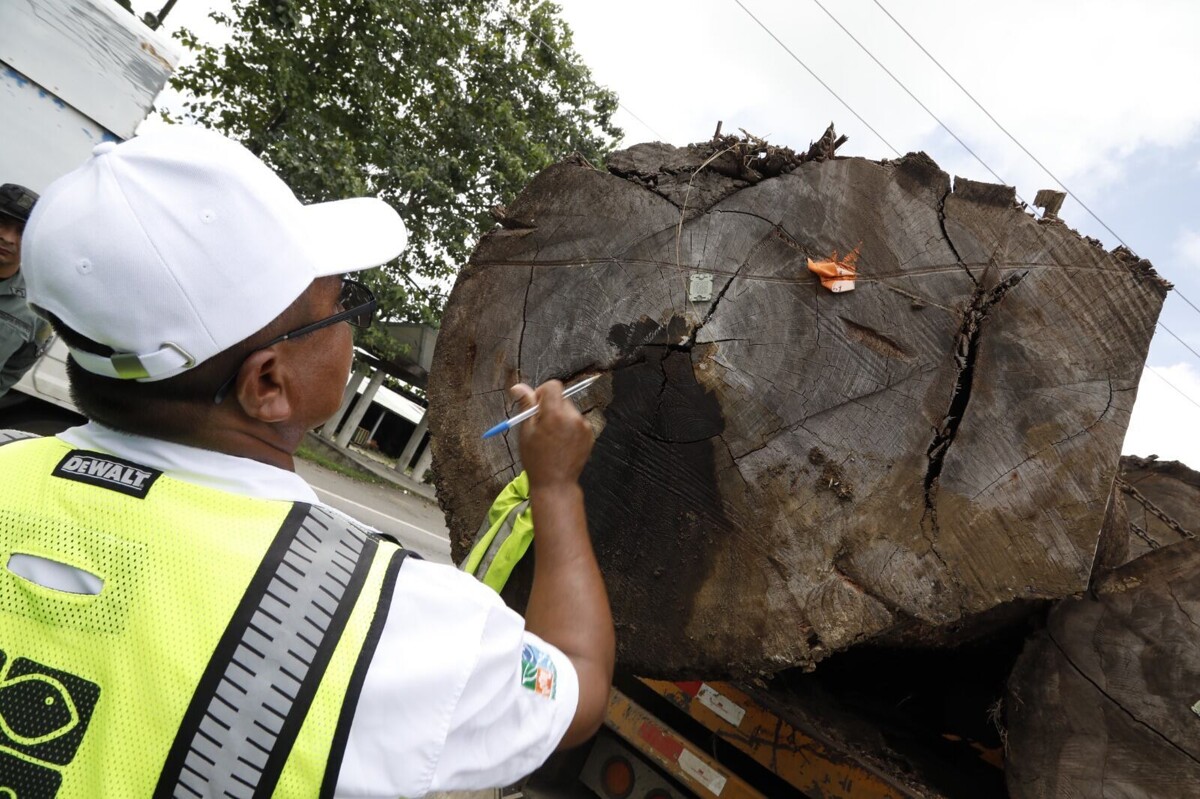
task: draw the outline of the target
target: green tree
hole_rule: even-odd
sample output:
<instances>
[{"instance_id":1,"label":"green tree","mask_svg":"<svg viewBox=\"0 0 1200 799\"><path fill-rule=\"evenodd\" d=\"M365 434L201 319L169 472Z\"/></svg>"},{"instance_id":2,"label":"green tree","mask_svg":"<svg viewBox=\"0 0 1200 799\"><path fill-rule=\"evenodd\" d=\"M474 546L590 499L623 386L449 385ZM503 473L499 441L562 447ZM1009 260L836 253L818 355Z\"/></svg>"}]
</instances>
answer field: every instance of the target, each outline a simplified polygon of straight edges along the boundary
<instances>
[{"instance_id":1,"label":"green tree","mask_svg":"<svg viewBox=\"0 0 1200 799\"><path fill-rule=\"evenodd\" d=\"M494 225L489 209L510 201L536 171L575 151L597 163L622 134L610 121L618 103L614 94L594 83L586 66L573 51L570 31L558 17L559 8L543 0L234 0L230 14L210 13L212 20L230 29L231 41L216 47L184 29L176 35L198 57L174 76L173 86L191 98L175 121L190 120L235 137L273 166L306 202L374 194L382 197L399 210L410 232L410 245L398 261L367 275L389 320L434 321L439 316L451 276L464 264L479 236ZM394 349L377 333L363 343L387 351Z\"/></svg>"}]
</instances>

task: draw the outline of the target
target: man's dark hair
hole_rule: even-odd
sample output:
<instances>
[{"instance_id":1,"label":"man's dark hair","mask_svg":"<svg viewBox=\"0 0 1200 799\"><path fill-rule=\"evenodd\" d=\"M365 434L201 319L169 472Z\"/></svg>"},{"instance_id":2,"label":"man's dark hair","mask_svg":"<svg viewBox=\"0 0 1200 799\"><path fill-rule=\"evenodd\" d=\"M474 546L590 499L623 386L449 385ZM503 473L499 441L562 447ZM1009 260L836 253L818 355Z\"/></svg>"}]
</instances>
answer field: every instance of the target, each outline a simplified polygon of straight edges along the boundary
<instances>
[{"instance_id":1,"label":"man's dark hair","mask_svg":"<svg viewBox=\"0 0 1200 799\"><path fill-rule=\"evenodd\" d=\"M257 347L289 329L303 323L310 303L307 290L264 328L184 373L162 380L142 382L98 375L84 369L70 356L66 365L72 399L79 410L89 419L119 431L155 437L172 438L203 420L214 405L213 398L218 389ZM39 309L68 347L109 357L115 351L76 332L55 315Z\"/></svg>"}]
</instances>

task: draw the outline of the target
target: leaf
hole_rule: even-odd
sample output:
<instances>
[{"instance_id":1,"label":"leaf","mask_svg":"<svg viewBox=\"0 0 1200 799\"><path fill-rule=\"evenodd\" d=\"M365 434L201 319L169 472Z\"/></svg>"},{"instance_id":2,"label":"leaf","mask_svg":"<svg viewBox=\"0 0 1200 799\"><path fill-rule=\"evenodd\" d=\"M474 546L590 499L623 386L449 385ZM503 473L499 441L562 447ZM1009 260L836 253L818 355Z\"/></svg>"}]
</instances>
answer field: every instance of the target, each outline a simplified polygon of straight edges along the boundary
<instances>
[{"instance_id":1,"label":"leaf","mask_svg":"<svg viewBox=\"0 0 1200 799\"><path fill-rule=\"evenodd\" d=\"M187 96L185 118L237 138L276 169L303 200L313 202L374 193L395 206L409 229L410 245L397 261L363 276L380 298L383 319L436 322L455 274L482 235L496 226L487 209L508 203L536 171L576 151L598 163L622 134L610 121L617 106L615 94L595 84L572 46L571 34L552 3L532 0L235 0L229 13L210 16L231 31L227 45L205 44L187 29L175 35L197 58L179 70L171 84ZM362 343L387 356L390 340L378 331L369 331Z\"/></svg>"}]
</instances>

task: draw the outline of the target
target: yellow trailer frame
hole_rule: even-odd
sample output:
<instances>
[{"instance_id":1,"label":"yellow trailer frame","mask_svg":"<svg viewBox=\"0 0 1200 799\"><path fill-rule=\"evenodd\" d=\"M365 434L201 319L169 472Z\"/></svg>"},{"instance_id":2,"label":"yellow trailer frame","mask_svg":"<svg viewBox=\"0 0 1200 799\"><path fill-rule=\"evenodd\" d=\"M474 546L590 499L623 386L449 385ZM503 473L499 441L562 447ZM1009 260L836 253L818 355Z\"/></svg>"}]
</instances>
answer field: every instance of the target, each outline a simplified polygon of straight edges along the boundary
<instances>
[{"instance_id":1,"label":"yellow trailer frame","mask_svg":"<svg viewBox=\"0 0 1200 799\"><path fill-rule=\"evenodd\" d=\"M727 682L671 682L642 679L643 683L724 741L746 754L774 774L813 799L905 799L913 794L850 756L798 729L764 707L746 692Z\"/></svg>"},{"instance_id":2,"label":"yellow trailer frame","mask_svg":"<svg viewBox=\"0 0 1200 799\"><path fill-rule=\"evenodd\" d=\"M631 746L658 765L702 799L767 799L762 794L752 788L744 781L614 687L610 694L606 725Z\"/></svg>"}]
</instances>

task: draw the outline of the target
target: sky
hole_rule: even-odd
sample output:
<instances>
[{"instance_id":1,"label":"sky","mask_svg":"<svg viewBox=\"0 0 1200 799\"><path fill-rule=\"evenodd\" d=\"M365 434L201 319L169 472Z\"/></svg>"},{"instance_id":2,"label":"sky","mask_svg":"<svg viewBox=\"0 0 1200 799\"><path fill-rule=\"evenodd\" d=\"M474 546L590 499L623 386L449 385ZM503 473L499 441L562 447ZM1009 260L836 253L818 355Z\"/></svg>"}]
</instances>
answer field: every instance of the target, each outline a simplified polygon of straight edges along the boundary
<instances>
[{"instance_id":1,"label":"sky","mask_svg":"<svg viewBox=\"0 0 1200 799\"><path fill-rule=\"evenodd\" d=\"M1070 189L1059 217L1111 249L1123 241L1179 289L1168 296L1151 347L1123 451L1200 466L1200 313L1200 279L1200 49L1200 3L1190 0L1009 0L989 3L933 0L557 0L576 47L597 82L616 92L622 105L615 121L625 132L624 146L655 140L681 145L710 138L719 119L726 134L743 130L796 151L806 148L832 120L849 139L838 154L880 159L923 149L949 174L1012 185L1027 202L1042 188ZM165 27L203 29L202 18L214 0L179 0ZM162 2L133 1L137 11L157 10Z\"/></svg>"}]
</instances>

